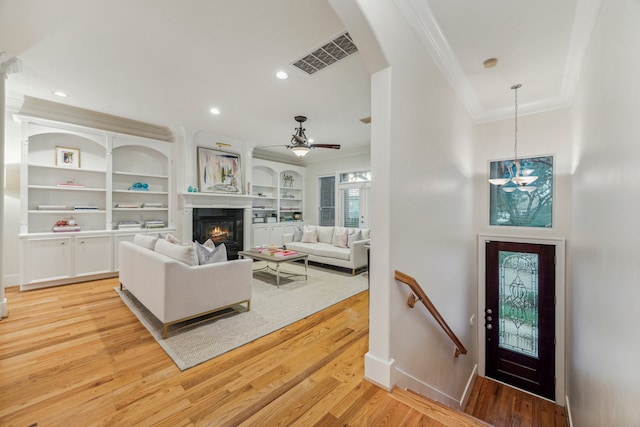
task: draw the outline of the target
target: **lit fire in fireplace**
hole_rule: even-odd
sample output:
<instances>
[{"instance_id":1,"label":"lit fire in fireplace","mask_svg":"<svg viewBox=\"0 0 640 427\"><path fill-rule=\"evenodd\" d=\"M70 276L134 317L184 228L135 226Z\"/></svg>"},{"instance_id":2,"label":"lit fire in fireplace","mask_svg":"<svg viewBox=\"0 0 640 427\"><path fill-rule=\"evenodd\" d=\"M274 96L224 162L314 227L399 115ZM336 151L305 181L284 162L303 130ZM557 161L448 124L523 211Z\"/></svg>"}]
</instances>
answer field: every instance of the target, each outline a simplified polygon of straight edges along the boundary
<instances>
[{"instance_id":1,"label":"lit fire in fireplace","mask_svg":"<svg viewBox=\"0 0 640 427\"><path fill-rule=\"evenodd\" d=\"M213 228L212 228L209 233L210 238L214 241L221 240L225 240L229 239L229 231L218 226L217 226Z\"/></svg>"}]
</instances>

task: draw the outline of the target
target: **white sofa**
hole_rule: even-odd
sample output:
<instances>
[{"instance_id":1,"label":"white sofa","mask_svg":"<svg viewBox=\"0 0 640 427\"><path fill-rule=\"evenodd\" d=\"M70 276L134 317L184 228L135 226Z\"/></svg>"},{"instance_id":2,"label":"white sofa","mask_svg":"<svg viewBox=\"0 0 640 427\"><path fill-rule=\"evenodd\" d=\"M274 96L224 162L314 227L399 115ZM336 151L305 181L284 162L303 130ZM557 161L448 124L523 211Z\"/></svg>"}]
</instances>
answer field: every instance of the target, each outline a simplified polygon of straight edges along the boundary
<instances>
[{"instance_id":1,"label":"white sofa","mask_svg":"<svg viewBox=\"0 0 640 427\"><path fill-rule=\"evenodd\" d=\"M122 288L123 286L137 298L141 303L163 323L163 338L167 338L168 326L186 320L194 318L245 302L249 311L252 292L252 260L234 260L202 265L189 265L135 243L126 241L119 244L119 280Z\"/></svg>"},{"instance_id":2,"label":"white sofa","mask_svg":"<svg viewBox=\"0 0 640 427\"><path fill-rule=\"evenodd\" d=\"M287 249L307 254L309 256L308 260L314 262L351 269L353 274L360 268L368 266L367 251L365 244L370 242L370 229L346 228L347 233L350 237L347 247L339 246L335 236L335 231L339 229L344 232L344 227L305 226L303 230L298 230L296 233L285 233L283 236L283 244ZM301 231L303 235L312 228L317 229L317 242L307 242L299 236Z\"/></svg>"}]
</instances>

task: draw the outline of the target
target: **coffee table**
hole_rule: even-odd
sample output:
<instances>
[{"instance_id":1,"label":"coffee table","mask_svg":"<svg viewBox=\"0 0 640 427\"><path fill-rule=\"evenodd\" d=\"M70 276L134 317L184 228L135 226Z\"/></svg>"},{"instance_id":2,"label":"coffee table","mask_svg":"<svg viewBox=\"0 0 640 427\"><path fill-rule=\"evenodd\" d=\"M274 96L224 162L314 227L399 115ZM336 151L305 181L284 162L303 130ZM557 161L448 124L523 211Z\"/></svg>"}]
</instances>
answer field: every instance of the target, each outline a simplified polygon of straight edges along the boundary
<instances>
[{"instance_id":1,"label":"coffee table","mask_svg":"<svg viewBox=\"0 0 640 427\"><path fill-rule=\"evenodd\" d=\"M276 283L278 288L280 285L280 275L285 273L286 277L304 276L306 282L308 274L308 255L300 253L286 256L279 256L271 255L268 253L264 253L253 251L239 251L238 256L242 258L247 258L255 260L266 261L267 265L262 268L253 271L274 271L276 274ZM304 260L305 268L305 273L303 274L287 272L280 272L280 264L288 262L298 261L299 260ZM268 263L276 263L276 267L274 270Z\"/></svg>"}]
</instances>

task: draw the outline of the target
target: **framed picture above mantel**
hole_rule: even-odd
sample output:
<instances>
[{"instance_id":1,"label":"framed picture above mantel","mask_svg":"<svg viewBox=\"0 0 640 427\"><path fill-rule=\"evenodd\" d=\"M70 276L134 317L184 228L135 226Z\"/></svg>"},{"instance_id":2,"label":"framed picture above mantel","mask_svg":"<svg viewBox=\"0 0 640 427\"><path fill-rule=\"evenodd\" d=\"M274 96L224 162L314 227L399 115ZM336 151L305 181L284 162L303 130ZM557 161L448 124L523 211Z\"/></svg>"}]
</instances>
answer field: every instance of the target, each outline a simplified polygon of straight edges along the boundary
<instances>
[{"instance_id":1,"label":"framed picture above mantel","mask_svg":"<svg viewBox=\"0 0 640 427\"><path fill-rule=\"evenodd\" d=\"M198 190L203 193L243 194L241 160L239 154L231 153L212 149L204 147L197 147L198 179Z\"/></svg>"}]
</instances>

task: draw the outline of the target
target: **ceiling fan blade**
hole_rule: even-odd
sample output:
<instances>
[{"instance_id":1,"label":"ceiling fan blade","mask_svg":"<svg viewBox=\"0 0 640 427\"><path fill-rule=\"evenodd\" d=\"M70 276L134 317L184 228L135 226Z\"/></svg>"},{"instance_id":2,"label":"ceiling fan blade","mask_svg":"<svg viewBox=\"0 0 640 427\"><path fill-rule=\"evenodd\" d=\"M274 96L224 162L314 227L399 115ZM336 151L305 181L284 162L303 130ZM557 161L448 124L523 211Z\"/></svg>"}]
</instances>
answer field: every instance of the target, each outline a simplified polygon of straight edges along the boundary
<instances>
[{"instance_id":1,"label":"ceiling fan blade","mask_svg":"<svg viewBox=\"0 0 640 427\"><path fill-rule=\"evenodd\" d=\"M313 148L321 148L340 149L341 147L341 145L337 144L312 144L308 147Z\"/></svg>"}]
</instances>

